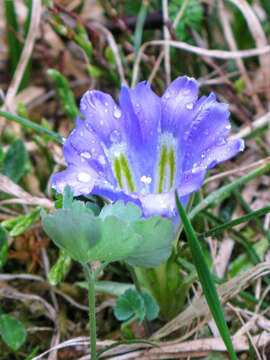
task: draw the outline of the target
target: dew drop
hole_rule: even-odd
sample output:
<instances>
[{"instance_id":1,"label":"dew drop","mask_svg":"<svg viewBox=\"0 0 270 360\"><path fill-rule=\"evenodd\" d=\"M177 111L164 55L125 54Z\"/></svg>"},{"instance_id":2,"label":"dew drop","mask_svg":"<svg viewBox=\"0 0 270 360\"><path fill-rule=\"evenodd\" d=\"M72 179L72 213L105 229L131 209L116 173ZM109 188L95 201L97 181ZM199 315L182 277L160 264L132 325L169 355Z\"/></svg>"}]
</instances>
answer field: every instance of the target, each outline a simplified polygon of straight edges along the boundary
<instances>
[{"instance_id":1,"label":"dew drop","mask_svg":"<svg viewBox=\"0 0 270 360\"><path fill-rule=\"evenodd\" d=\"M205 156L205 152L204 150L201 154L201 157L202 159L205 158L206 154Z\"/></svg>"},{"instance_id":2,"label":"dew drop","mask_svg":"<svg viewBox=\"0 0 270 360\"><path fill-rule=\"evenodd\" d=\"M204 135L208 136L209 134L209 130L207 129L205 129L203 133Z\"/></svg>"},{"instance_id":3,"label":"dew drop","mask_svg":"<svg viewBox=\"0 0 270 360\"><path fill-rule=\"evenodd\" d=\"M107 113L108 111L107 107L106 109L105 107L104 112Z\"/></svg>"},{"instance_id":4,"label":"dew drop","mask_svg":"<svg viewBox=\"0 0 270 360\"><path fill-rule=\"evenodd\" d=\"M108 102L106 102L104 103L107 108L109 104L108 103Z\"/></svg>"},{"instance_id":5,"label":"dew drop","mask_svg":"<svg viewBox=\"0 0 270 360\"><path fill-rule=\"evenodd\" d=\"M231 128L231 125L229 123L228 126L227 124L225 128L228 130L232 129Z\"/></svg>"},{"instance_id":6,"label":"dew drop","mask_svg":"<svg viewBox=\"0 0 270 360\"><path fill-rule=\"evenodd\" d=\"M80 172L77 177L80 182L89 182L90 178L90 175L88 173L84 172Z\"/></svg>"},{"instance_id":7,"label":"dew drop","mask_svg":"<svg viewBox=\"0 0 270 360\"><path fill-rule=\"evenodd\" d=\"M171 96L169 91L166 91L164 95L165 100L166 99L170 98L170 96Z\"/></svg>"},{"instance_id":8,"label":"dew drop","mask_svg":"<svg viewBox=\"0 0 270 360\"><path fill-rule=\"evenodd\" d=\"M102 120L100 120L100 125L104 125L104 121Z\"/></svg>"},{"instance_id":9,"label":"dew drop","mask_svg":"<svg viewBox=\"0 0 270 360\"><path fill-rule=\"evenodd\" d=\"M83 131L80 131L79 135L80 133L80 136L82 136L84 135Z\"/></svg>"},{"instance_id":10,"label":"dew drop","mask_svg":"<svg viewBox=\"0 0 270 360\"><path fill-rule=\"evenodd\" d=\"M193 109L193 105L194 104L190 103L186 105L186 107L188 110L192 110Z\"/></svg>"},{"instance_id":11,"label":"dew drop","mask_svg":"<svg viewBox=\"0 0 270 360\"><path fill-rule=\"evenodd\" d=\"M121 110L118 108L116 106L113 113L116 118L120 118L122 114Z\"/></svg>"},{"instance_id":12,"label":"dew drop","mask_svg":"<svg viewBox=\"0 0 270 360\"><path fill-rule=\"evenodd\" d=\"M84 158L89 159L91 158L91 156L89 152L83 152L79 155Z\"/></svg>"},{"instance_id":13,"label":"dew drop","mask_svg":"<svg viewBox=\"0 0 270 360\"><path fill-rule=\"evenodd\" d=\"M221 146L225 144L226 142L224 138L223 137L219 137L217 141L217 145Z\"/></svg>"},{"instance_id":14,"label":"dew drop","mask_svg":"<svg viewBox=\"0 0 270 360\"><path fill-rule=\"evenodd\" d=\"M104 156L103 155L99 155L98 158L98 160L101 165L105 165L106 164L106 160Z\"/></svg>"},{"instance_id":15,"label":"dew drop","mask_svg":"<svg viewBox=\"0 0 270 360\"><path fill-rule=\"evenodd\" d=\"M150 177L148 177L144 175L140 178L141 182L142 182L146 184L150 184L152 182L152 178Z\"/></svg>"},{"instance_id":16,"label":"dew drop","mask_svg":"<svg viewBox=\"0 0 270 360\"><path fill-rule=\"evenodd\" d=\"M121 135L119 131L117 130L113 130L110 135L110 138L111 142L115 143L120 142L121 138Z\"/></svg>"}]
</instances>

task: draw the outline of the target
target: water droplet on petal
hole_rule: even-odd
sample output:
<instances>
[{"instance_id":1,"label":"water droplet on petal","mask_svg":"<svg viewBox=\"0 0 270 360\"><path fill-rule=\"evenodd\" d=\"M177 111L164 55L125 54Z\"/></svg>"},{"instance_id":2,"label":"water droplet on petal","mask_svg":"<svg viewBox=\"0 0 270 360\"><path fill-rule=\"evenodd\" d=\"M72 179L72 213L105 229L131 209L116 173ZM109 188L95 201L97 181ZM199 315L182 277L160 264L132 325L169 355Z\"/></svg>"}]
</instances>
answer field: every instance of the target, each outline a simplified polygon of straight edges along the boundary
<instances>
[{"instance_id":1,"label":"water droplet on petal","mask_svg":"<svg viewBox=\"0 0 270 360\"><path fill-rule=\"evenodd\" d=\"M111 142L115 143L120 142L121 138L121 135L119 131L117 130L113 130L110 135L110 138Z\"/></svg>"},{"instance_id":2,"label":"water droplet on petal","mask_svg":"<svg viewBox=\"0 0 270 360\"><path fill-rule=\"evenodd\" d=\"M152 182L152 178L150 177L148 177L144 175L140 178L141 182L142 182L146 184L150 184Z\"/></svg>"},{"instance_id":3,"label":"water droplet on petal","mask_svg":"<svg viewBox=\"0 0 270 360\"><path fill-rule=\"evenodd\" d=\"M98 160L101 165L105 165L106 164L106 160L104 156L103 155L99 155L98 158Z\"/></svg>"},{"instance_id":4,"label":"water droplet on petal","mask_svg":"<svg viewBox=\"0 0 270 360\"><path fill-rule=\"evenodd\" d=\"M224 138L225 137L219 137L217 141L217 145L220 146L224 145L226 142Z\"/></svg>"},{"instance_id":5,"label":"water droplet on petal","mask_svg":"<svg viewBox=\"0 0 270 360\"><path fill-rule=\"evenodd\" d=\"M84 110L82 111L86 110L86 106L87 107L85 103L83 102L81 102L81 107L80 105L81 109L82 110Z\"/></svg>"},{"instance_id":6,"label":"water droplet on petal","mask_svg":"<svg viewBox=\"0 0 270 360\"><path fill-rule=\"evenodd\" d=\"M79 155L84 158L89 159L91 158L91 156L89 152L83 152Z\"/></svg>"},{"instance_id":7,"label":"water droplet on petal","mask_svg":"<svg viewBox=\"0 0 270 360\"><path fill-rule=\"evenodd\" d=\"M193 108L193 103L190 103L186 105L186 107L188 110L192 110Z\"/></svg>"},{"instance_id":8,"label":"water droplet on petal","mask_svg":"<svg viewBox=\"0 0 270 360\"><path fill-rule=\"evenodd\" d=\"M201 157L202 159L205 158L205 152L204 150L201 154Z\"/></svg>"},{"instance_id":9,"label":"water droplet on petal","mask_svg":"<svg viewBox=\"0 0 270 360\"><path fill-rule=\"evenodd\" d=\"M164 95L164 98L167 99L171 96L170 92L168 91L166 91Z\"/></svg>"},{"instance_id":10,"label":"water droplet on petal","mask_svg":"<svg viewBox=\"0 0 270 360\"><path fill-rule=\"evenodd\" d=\"M104 125L104 121L102 120L100 120L100 125Z\"/></svg>"},{"instance_id":11,"label":"water droplet on petal","mask_svg":"<svg viewBox=\"0 0 270 360\"><path fill-rule=\"evenodd\" d=\"M231 128L231 125L229 123L228 126L227 124L225 128L228 130L232 129Z\"/></svg>"},{"instance_id":12,"label":"water droplet on petal","mask_svg":"<svg viewBox=\"0 0 270 360\"><path fill-rule=\"evenodd\" d=\"M77 177L80 182L89 182L91 178L89 174L85 172L80 172Z\"/></svg>"},{"instance_id":13,"label":"water droplet on petal","mask_svg":"<svg viewBox=\"0 0 270 360\"><path fill-rule=\"evenodd\" d=\"M208 136L209 134L209 130L207 129L205 129L203 133L204 135Z\"/></svg>"},{"instance_id":14,"label":"water droplet on petal","mask_svg":"<svg viewBox=\"0 0 270 360\"><path fill-rule=\"evenodd\" d=\"M104 103L107 108L109 104L108 103L108 102L106 102Z\"/></svg>"},{"instance_id":15,"label":"water droplet on petal","mask_svg":"<svg viewBox=\"0 0 270 360\"><path fill-rule=\"evenodd\" d=\"M106 109L105 107L104 112L107 113L108 111L107 107Z\"/></svg>"},{"instance_id":16,"label":"water droplet on petal","mask_svg":"<svg viewBox=\"0 0 270 360\"><path fill-rule=\"evenodd\" d=\"M120 118L122 114L121 110L119 108L115 107L114 110L114 112L113 113L116 118Z\"/></svg>"},{"instance_id":17,"label":"water droplet on petal","mask_svg":"<svg viewBox=\"0 0 270 360\"><path fill-rule=\"evenodd\" d=\"M84 135L83 131L80 131L79 135L80 133L80 136L82 136Z\"/></svg>"}]
</instances>

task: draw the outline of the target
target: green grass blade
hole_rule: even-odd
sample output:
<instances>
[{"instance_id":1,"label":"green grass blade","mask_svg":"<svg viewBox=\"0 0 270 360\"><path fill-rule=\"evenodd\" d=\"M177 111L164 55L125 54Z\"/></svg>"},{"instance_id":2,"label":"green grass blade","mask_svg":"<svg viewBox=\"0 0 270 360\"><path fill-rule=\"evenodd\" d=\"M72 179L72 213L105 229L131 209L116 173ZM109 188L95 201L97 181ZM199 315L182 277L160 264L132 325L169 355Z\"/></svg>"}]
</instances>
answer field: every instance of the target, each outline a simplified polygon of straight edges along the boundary
<instances>
[{"instance_id":1,"label":"green grass blade","mask_svg":"<svg viewBox=\"0 0 270 360\"><path fill-rule=\"evenodd\" d=\"M57 133L47 129L27 119L25 119L17 115L6 112L7 111L0 110L0 116L4 117L8 119L16 122L20 124L21 125L33 130L38 133L45 135L51 138L51 139L60 143L63 143L63 137L61 136Z\"/></svg>"},{"instance_id":2,"label":"green grass blade","mask_svg":"<svg viewBox=\"0 0 270 360\"><path fill-rule=\"evenodd\" d=\"M5 14L7 31L6 30L7 36L7 40L10 59L10 65L11 75L13 75L20 57L22 46L21 42L18 39L16 35L18 31L17 15L16 14L15 9L14 2L10 0L5 0L4 3Z\"/></svg>"},{"instance_id":3,"label":"green grass blade","mask_svg":"<svg viewBox=\"0 0 270 360\"><path fill-rule=\"evenodd\" d=\"M201 234L199 234L199 237L207 237L217 233L218 232L226 230L244 222L246 222L252 219L252 220L258 217L270 212L270 206L268 206L263 208L256 211L253 211L243 216L233 220L220 225L213 228Z\"/></svg>"},{"instance_id":4,"label":"green grass blade","mask_svg":"<svg viewBox=\"0 0 270 360\"><path fill-rule=\"evenodd\" d=\"M149 5L145 2L143 1L140 8L137 18L136 26L134 34L134 45L135 55L135 59L137 58L138 52L142 42L142 37L144 25L148 10Z\"/></svg>"},{"instance_id":5,"label":"green grass blade","mask_svg":"<svg viewBox=\"0 0 270 360\"><path fill-rule=\"evenodd\" d=\"M256 265L256 264L260 263L260 259L250 243L243 234L233 229L231 229L233 239L242 245L245 249L252 263ZM211 221L221 225L225 223L219 218L208 212L204 210L203 213L207 219ZM266 279L266 278L267 277L263 278Z\"/></svg>"},{"instance_id":6,"label":"green grass blade","mask_svg":"<svg viewBox=\"0 0 270 360\"><path fill-rule=\"evenodd\" d=\"M229 196L231 192L239 186L244 184L259 176L260 176L270 170L270 162L257 169L252 171L248 174L238 179L233 182L218 189L218 190L214 191L204 199L195 207L192 210L189 214L189 219L191 219L202 210L208 207L210 204L215 203L216 205Z\"/></svg>"},{"instance_id":7,"label":"green grass blade","mask_svg":"<svg viewBox=\"0 0 270 360\"><path fill-rule=\"evenodd\" d=\"M201 283L203 290L205 296L210 310L218 328L221 336L225 344L229 354L232 360L237 360L237 357L233 347L229 332L220 302L213 278L211 274L202 251L199 241L197 237L189 219L182 205L179 200L178 195L176 190L176 202L178 211L182 221L187 238L192 257L198 274L199 279Z\"/></svg>"}]
</instances>

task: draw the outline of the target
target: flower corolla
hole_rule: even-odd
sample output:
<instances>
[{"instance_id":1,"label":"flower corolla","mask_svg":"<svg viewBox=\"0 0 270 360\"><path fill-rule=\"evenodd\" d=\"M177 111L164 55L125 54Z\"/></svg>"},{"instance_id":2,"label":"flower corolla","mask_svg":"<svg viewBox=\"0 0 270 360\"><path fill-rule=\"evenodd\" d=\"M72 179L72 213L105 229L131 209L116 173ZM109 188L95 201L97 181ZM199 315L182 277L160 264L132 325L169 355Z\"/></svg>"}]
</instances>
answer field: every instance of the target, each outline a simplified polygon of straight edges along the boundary
<instances>
[{"instance_id":1,"label":"flower corolla","mask_svg":"<svg viewBox=\"0 0 270 360\"><path fill-rule=\"evenodd\" d=\"M66 169L52 176L52 185L58 193L63 193L66 185L70 186L75 196L93 194L107 197L113 201L120 200L133 202L140 206L145 217L156 215L171 217L177 215L174 192L175 188L184 203L189 195L201 187L206 175L206 171L221 162L228 160L244 149L244 144L242 139L226 140L231 128L227 104L217 102L214 93L198 98L198 84L195 79L185 76L178 78L172 82L160 98L151 90L149 82L140 82L133 90L123 85L120 92L118 106L109 94L96 90L87 91L81 99L80 108L84 120L77 118L76 126L64 143L63 148L64 157L68 165Z\"/></svg>"}]
</instances>

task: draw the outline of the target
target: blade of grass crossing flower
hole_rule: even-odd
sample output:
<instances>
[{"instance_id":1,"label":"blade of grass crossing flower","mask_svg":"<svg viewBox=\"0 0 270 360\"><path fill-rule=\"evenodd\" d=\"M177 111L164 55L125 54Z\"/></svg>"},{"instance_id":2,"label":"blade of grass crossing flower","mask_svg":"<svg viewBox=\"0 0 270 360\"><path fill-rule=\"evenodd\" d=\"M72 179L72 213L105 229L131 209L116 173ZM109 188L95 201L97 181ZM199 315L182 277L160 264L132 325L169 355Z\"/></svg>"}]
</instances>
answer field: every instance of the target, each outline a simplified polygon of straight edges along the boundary
<instances>
[{"instance_id":1,"label":"blade of grass crossing flower","mask_svg":"<svg viewBox=\"0 0 270 360\"><path fill-rule=\"evenodd\" d=\"M175 194L176 198L176 202L177 208L183 224L192 256L208 305L211 312L218 328L221 336L225 344L229 354L232 360L237 360L237 357L233 347L229 332L223 312L215 285L212 276L208 267L200 245L199 241L183 207L179 200L178 195L176 190Z\"/></svg>"}]
</instances>

